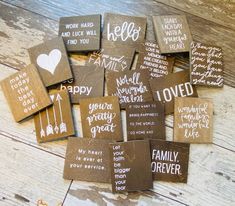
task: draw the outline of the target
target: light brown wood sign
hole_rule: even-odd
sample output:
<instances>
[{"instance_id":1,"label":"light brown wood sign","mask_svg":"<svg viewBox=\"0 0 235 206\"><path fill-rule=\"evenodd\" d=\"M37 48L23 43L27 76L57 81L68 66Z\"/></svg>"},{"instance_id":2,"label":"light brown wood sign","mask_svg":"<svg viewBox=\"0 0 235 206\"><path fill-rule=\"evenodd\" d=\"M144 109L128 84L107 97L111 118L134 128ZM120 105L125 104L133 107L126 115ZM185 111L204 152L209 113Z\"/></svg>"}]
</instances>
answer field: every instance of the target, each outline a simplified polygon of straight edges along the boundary
<instances>
[{"instance_id":1,"label":"light brown wood sign","mask_svg":"<svg viewBox=\"0 0 235 206\"><path fill-rule=\"evenodd\" d=\"M81 118L83 134L84 137L93 138L103 138L117 140L123 140L123 138L121 125L120 106L119 108L118 98L113 96L107 96L105 97L96 98L82 99L80 102Z\"/></svg>"},{"instance_id":2,"label":"light brown wood sign","mask_svg":"<svg viewBox=\"0 0 235 206\"><path fill-rule=\"evenodd\" d=\"M64 173L63 177L66 179L75 180L90 181L110 183L111 179L110 165L109 144L113 140L101 139L80 138L78 137L69 137L68 142L65 160L64 169Z\"/></svg>"},{"instance_id":3,"label":"light brown wood sign","mask_svg":"<svg viewBox=\"0 0 235 206\"><path fill-rule=\"evenodd\" d=\"M34 65L29 65L18 72L10 76L1 82L1 87L10 107L15 120L18 122L52 104L48 94L42 82L38 72Z\"/></svg>"},{"instance_id":4,"label":"light brown wood sign","mask_svg":"<svg viewBox=\"0 0 235 206\"><path fill-rule=\"evenodd\" d=\"M64 90L60 91L51 92L50 97L53 103L53 105L41 111L37 114L35 115L34 120L36 132L37 140L39 143L44 142L51 141L59 139L70 136L75 134L73 121L70 102L69 97L67 90Z\"/></svg>"},{"instance_id":5,"label":"light brown wood sign","mask_svg":"<svg viewBox=\"0 0 235 206\"><path fill-rule=\"evenodd\" d=\"M216 87L223 87L223 81L224 83L223 74L223 59L222 50L220 47L209 45L203 43L197 42L196 43L195 41L191 43L190 54L190 80L193 85L200 85Z\"/></svg>"},{"instance_id":6,"label":"light brown wood sign","mask_svg":"<svg viewBox=\"0 0 235 206\"><path fill-rule=\"evenodd\" d=\"M37 68L44 83L46 87L59 83L60 83L66 80L73 78L65 46L62 38L61 37L57 37L55 38L47 41L43 43L33 47L28 50L31 61Z\"/></svg>"},{"instance_id":7,"label":"light brown wood sign","mask_svg":"<svg viewBox=\"0 0 235 206\"><path fill-rule=\"evenodd\" d=\"M165 104L165 114L170 114L174 112L174 97L180 96L179 97L193 96L197 96L197 94L196 90L190 83L189 75L189 71L180 71L182 72L173 73L163 77L160 77L156 79L151 79L149 80L155 102L156 100Z\"/></svg>"},{"instance_id":8,"label":"light brown wood sign","mask_svg":"<svg viewBox=\"0 0 235 206\"><path fill-rule=\"evenodd\" d=\"M151 166L154 179L155 180L174 182L178 182L187 183L188 171L189 153L190 145L186 143L172 142L168 141L156 140L152 140L150 141L151 149L151 159L152 161Z\"/></svg>"},{"instance_id":9,"label":"light brown wood sign","mask_svg":"<svg viewBox=\"0 0 235 206\"><path fill-rule=\"evenodd\" d=\"M137 71L139 69L145 69L149 70L150 74L151 77L154 78L160 77L172 73L174 62L174 57L171 57L163 55L160 54L159 47L156 41L145 41L145 42L140 44L140 46L138 58L136 67Z\"/></svg>"},{"instance_id":10,"label":"light brown wood sign","mask_svg":"<svg viewBox=\"0 0 235 206\"><path fill-rule=\"evenodd\" d=\"M167 15L165 16L153 16L153 22L155 34L160 48L160 52L163 53L170 53L185 52L189 52L192 39L189 27L187 21L186 16L182 15Z\"/></svg>"},{"instance_id":11,"label":"light brown wood sign","mask_svg":"<svg viewBox=\"0 0 235 206\"><path fill-rule=\"evenodd\" d=\"M186 97L188 98L183 98L177 97L179 98L175 98L174 127L174 141L180 142L201 143L212 143L213 133L213 105L212 100L208 99L198 98L194 98Z\"/></svg>"},{"instance_id":12,"label":"light brown wood sign","mask_svg":"<svg viewBox=\"0 0 235 206\"><path fill-rule=\"evenodd\" d=\"M149 141L143 140L137 140L135 141L124 142L116 143L110 143L110 157L112 192L115 193L120 193L130 191L145 190L153 188L153 180L152 176L151 167L150 148Z\"/></svg>"}]
</instances>

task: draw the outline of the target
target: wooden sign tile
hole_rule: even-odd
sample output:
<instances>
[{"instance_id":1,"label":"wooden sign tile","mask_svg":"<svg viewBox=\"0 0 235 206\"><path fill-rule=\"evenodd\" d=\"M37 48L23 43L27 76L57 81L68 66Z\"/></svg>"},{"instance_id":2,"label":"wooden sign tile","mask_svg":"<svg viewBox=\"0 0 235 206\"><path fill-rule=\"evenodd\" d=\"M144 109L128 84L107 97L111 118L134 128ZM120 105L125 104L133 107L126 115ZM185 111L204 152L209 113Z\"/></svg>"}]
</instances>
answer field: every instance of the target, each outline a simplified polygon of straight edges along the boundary
<instances>
[{"instance_id":1,"label":"wooden sign tile","mask_svg":"<svg viewBox=\"0 0 235 206\"><path fill-rule=\"evenodd\" d=\"M127 104L126 109L127 132L127 140L144 139L154 138L159 139L164 139L165 141L165 119L164 106L162 103L158 102L143 102L139 103L135 103Z\"/></svg>"},{"instance_id":2,"label":"wooden sign tile","mask_svg":"<svg viewBox=\"0 0 235 206\"><path fill-rule=\"evenodd\" d=\"M109 144L113 140L103 139L93 139L87 138L69 137L68 140L67 148L64 167L64 176L63 174L64 179L69 179L85 181L110 183L111 179L110 165Z\"/></svg>"},{"instance_id":3,"label":"wooden sign tile","mask_svg":"<svg viewBox=\"0 0 235 206\"><path fill-rule=\"evenodd\" d=\"M39 45L33 47L28 50L31 61L37 68L44 83L46 87L59 83L60 83L66 80L73 78L71 70L68 59L67 54L63 40L60 36L51 40L45 42Z\"/></svg>"},{"instance_id":4,"label":"wooden sign tile","mask_svg":"<svg viewBox=\"0 0 235 206\"><path fill-rule=\"evenodd\" d=\"M150 141L151 151L151 164L152 172L154 179L155 180L171 182L176 182L187 183L188 171L189 153L190 145L186 143L173 142L158 140L152 140Z\"/></svg>"},{"instance_id":5,"label":"wooden sign tile","mask_svg":"<svg viewBox=\"0 0 235 206\"><path fill-rule=\"evenodd\" d=\"M81 118L83 134L84 137L93 138L103 138L117 140L123 140L122 130L121 123L120 109L117 97L107 96L106 97L94 98L84 99L80 100L80 104Z\"/></svg>"},{"instance_id":6,"label":"wooden sign tile","mask_svg":"<svg viewBox=\"0 0 235 206\"><path fill-rule=\"evenodd\" d=\"M162 53L174 53L185 52L189 52L192 39L189 27L187 21L186 16L182 15L167 15L165 16L153 16L153 20L154 30L159 46L161 54Z\"/></svg>"},{"instance_id":7,"label":"wooden sign tile","mask_svg":"<svg viewBox=\"0 0 235 206\"><path fill-rule=\"evenodd\" d=\"M127 44L137 44L141 42L145 39L145 35L147 22L147 18L145 17L129 16L118 14L109 13L105 13L104 20L104 25L103 38L108 40L109 41L119 42Z\"/></svg>"},{"instance_id":8,"label":"wooden sign tile","mask_svg":"<svg viewBox=\"0 0 235 206\"><path fill-rule=\"evenodd\" d=\"M65 81L59 86L60 90L67 89L70 95L71 99L71 103L75 104L79 104L80 99L86 98L97 97L102 97L104 92L104 69L98 67L94 65L86 66L79 66L73 65L72 67L74 78L75 79Z\"/></svg>"},{"instance_id":9,"label":"wooden sign tile","mask_svg":"<svg viewBox=\"0 0 235 206\"><path fill-rule=\"evenodd\" d=\"M100 51L91 53L86 63L88 65L95 65L106 70L106 72L113 71L117 71L115 72L129 70L131 67L134 58L135 50L133 47L131 47L119 44L113 44L113 43L103 39L102 44L102 48Z\"/></svg>"},{"instance_id":10,"label":"wooden sign tile","mask_svg":"<svg viewBox=\"0 0 235 206\"><path fill-rule=\"evenodd\" d=\"M168 74L167 76L156 78L158 79L151 79L149 80L154 100L157 101L161 102L165 104L165 114L170 114L174 112L174 97L176 97L197 96L197 92L195 88L190 84L189 71L184 70L186 71L181 71L176 73Z\"/></svg>"},{"instance_id":11,"label":"wooden sign tile","mask_svg":"<svg viewBox=\"0 0 235 206\"><path fill-rule=\"evenodd\" d=\"M71 109L71 106L68 93L65 89L61 91L55 91L50 93L50 97L53 103L53 105L41 111L37 114L35 115L34 120L37 140L39 143L51 141L61 139L75 134Z\"/></svg>"},{"instance_id":12,"label":"wooden sign tile","mask_svg":"<svg viewBox=\"0 0 235 206\"><path fill-rule=\"evenodd\" d=\"M115 143L110 143L110 155L111 169L111 173L112 193L120 193L130 191L145 190L153 188L153 182L151 168L150 146L148 141L144 140L138 140L134 141Z\"/></svg>"},{"instance_id":13,"label":"wooden sign tile","mask_svg":"<svg viewBox=\"0 0 235 206\"><path fill-rule=\"evenodd\" d=\"M193 42L191 43L190 52L190 80L193 85L200 85L216 87L223 87L224 78L223 77L223 61L222 50L220 47L209 45L203 43L197 42Z\"/></svg>"},{"instance_id":14,"label":"wooden sign tile","mask_svg":"<svg viewBox=\"0 0 235 206\"><path fill-rule=\"evenodd\" d=\"M158 44L154 41L146 41L143 43L141 43L141 47L139 51L139 54L136 67L136 70L141 69L145 69L149 70L150 74L151 77L154 78L160 77L166 75L167 75L173 71L174 59L174 57L171 57L163 55L160 54L159 48Z\"/></svg>"},{"instance_id":15,"label":"wooden sign tile","mask_svg":"<svg viewBox=\"0 0 235 206\"><path fill-rule=\"evenodd\" d=\"M213 104L212 100L208 99L198 98L183 98L177 97L179 98L175 98L174 113L174 141L180 142L199 143L212 143L213 133Z\"/></svg>"},{"instance_id":16,"label":"wooden sign tile","mask_svg":"<svg viewBox=\"0 0 235 206\"><path fill-rule=\"evenodd\" d=\"M143 102L152 101L152 95L148 80L149 80L150 76L148 70L134 71L129 70L131 71L117 72L109 72L106 76L108 95L113 96L118 96L119 98L119 102L121 106L121 108L125 108L126 103Z\"/></svg>"},{"instance_id":17,"label":"wooden sign tile","mask_svg":"<svg viewBox=\"0 0 235 206\"><path fill-rule=\"evenodd\" d=\"M29 65L18 72L1 81L1 86L4 94L7 100L15 120L18 122L26 118L48 106L52 104L47 92L41 80L38 72L34 65Z\"/></svg>"},{"instance_id":18,"label":"wooden sign tile","mask_svg":"<svg viewBox=\"0 0 235 206\"><path fill-rule=\"evenodd\" d=\"M101 15L88 15L84 16L61 17L59 23L59 36L62 36L65 42L68 52L88 51L100 50L101 30Z\"/></svg>"}]
</instances>

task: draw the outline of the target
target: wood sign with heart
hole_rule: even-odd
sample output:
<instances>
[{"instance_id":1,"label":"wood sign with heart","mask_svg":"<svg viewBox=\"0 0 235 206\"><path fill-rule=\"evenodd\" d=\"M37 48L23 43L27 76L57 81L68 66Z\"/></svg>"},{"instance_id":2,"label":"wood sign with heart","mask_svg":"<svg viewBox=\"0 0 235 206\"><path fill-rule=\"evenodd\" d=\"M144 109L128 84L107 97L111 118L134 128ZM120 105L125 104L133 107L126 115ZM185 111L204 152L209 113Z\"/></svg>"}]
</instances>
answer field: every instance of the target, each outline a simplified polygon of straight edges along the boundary
<instances>
[{"instance_id":1,"label":"wood sign with heart","mask_svg":"<svg viewBox=\"0 0 235 206\"><path fill-rule=\"evenodd\" d=\"M84 137L93 138L103 138L116 140L118 141L123 139L121 123L120 109L119 105L118 98L113 96L107 96L105 97L84 99L80 100L80 104L81 118L83 134Z\"/></svg>"},{"instance_id":2,"label":"wood sign with heart","mask_svg":"<svg viewBox=\"0 0 235 206\"><path fill-rule=\"evenodd\" d=\"M143 140L138 140L134 141L113 143L110 144L111 180L112 186L112 193L120 193L130 191L145 190L153 188L153 180L152 176L151 167L150 148L149 141Z\"/></svg>"},{"instance_id":3,"label":"wood sign with heart","mask_svg":"<svg viewBox=\"0 0 235 206\"><path fill-rule=\"evenodd\" d=\"M189 27L187 21L186 16L182 15L167 15L165 16L153 16L153 20L154 30L160 50L161 53L174 53L185 52L189 52L190 48L190 44L192 41L192 39Z\"/></svg>"},{"instance_id":4,"label":"wood sign with heart","mask_svg":"<svg viewBox=\"0 0 235 206\"><path fill-rule=\"evenodd\" d=\"M71 52L86 51L95 51L100 49L101 27L101 15L88 15L84 16L61 17L59 23L59 36L62 36L64 40L66 45L67 51Z\"/></svg>"},{"instance_id":5,"label":"wood sign with heart","mask_svg":"<svg viewBox=\"0 0 235 206\"><path fill-rule=\"evenodd\" d=\"M161 102L166 105L165 106L165 114L170 114L174 112L174 97L181 97L192 96L197 97L197 92L196 90L190 83L189 71L180 71L180 72L169 74L167 76L156 78L158 79L151 79L149 80L154 100L157 101Z\"/></svg>"},{"instance_id":6,"label":"wood sign with heart","mask_svg":"<svg viewBox=\"0 0 235 206\"><path fill-rule=\"evenodd\" d=\"M134 48L125 45L117 44L119 43L113 44L114 43L106 40L102 40L102 48L100 51L91 53L86 63L86 65L95 65L101 68L104 68L106 72L113 71L117 71L115 72L129 70L131 67L134 58L135 50Z\"/></svg>"},{"instance_id":7,"label":"wood sign with heart","mask_svg":"<svg viewBox=\"0 0 235 206\"><path fill-rule=\"evenodd\" d=\"M212 100L208 99L198 98L190 98L192 97L183 98L177 97L179 98L175 98L174 115L174 141L180 142L199 143L212 143L213 133L213 105Z\"/></svg>"},{"instance_id":8,"label":"wood sign with heart","mask_svg":"<svg viewBox=\"0 0 235 206\"><path fill-rule=\"evenodd\" d=\"M164 139L165 141L165 119L164 106L162 103L158 102L142 102L140 103L135 103L127 104L126 109L127 132L127 139L129 140L142 139L151 139L149 138L156 139Z\"/></svg>"},{"instance_id":9,"label":"wood sign with heart","mask_svg":"<svg viewBox=\"0 0 235 206\"><path fill-rule=\"evenodd\" d=\"M127 44L136 45L141 42L145 39L145 35L147 22L147 18L145 17L128 16L119 14L107 13L105 13L104 21L104 25L103 38L108 40L109 41L118 42Z\"/></svg>"},{"instance_id":10,"label":"wood sign with heart","mask_svg":"<svg viewBox=\"0 0 235 206\"><path fill-rule=\"evenodd\" d=\"M168 141L156 140L152 140L150 141L151 151L151 167L154 180L173 182L176 182L187 183L188 171L189 153L190 145L186 143L172 142Z\"/></svg>"},{"instance_id":11,"label":"wood sign with heart","mask_svg":"<svg viewBox=\"0 0 235 206\"><path fill-rule=\"evenodd\" d=\"M74 78L73 77L69 63L67 54L63 40L60 36L51 40L45 42L41 44L28 49L30 58L32 63L35 64L46 87L57 84L66 80L70 79Z\"/></svg>"},{"instance_id":12,"label":"wood sign with heart","mask_svg":"<svg viewBox=\"0 0 235 206\"><path fill-rule=\"evenodd\" d=\"M52 106L48 107L40 112L34 116L34 120L37 140L39 143L51 141L61 139L75 134L72 115L70 102L68 92L65 90L61 90L63 91L58 91L50 92L50 97L53 104Z\"/></svg>"},{"instance_id":13,"label":"wood sign with heart","mask_svg":"<svg viewBox=\"0 0 235 206\"><path fill-rule=\"evenodd\" d=\"M141 45L139 51L138 59L137 61L136 70L141 69L145 69L149 70L150 74L151 77L154 78L160 77L172 73L174 62L174 57L165 56L160 54L159 48L158 44L154 41L144 41L146 42L139 44Z\"/></svg>"},{"instance_id":14,"label":"wood sign with heart","mask_svg":"<svg viewBox=\"0 0 235 206\"><path fill-rule=\"evenodd\" d=\"M59 87L60 90L67 89L70 95L71 99L71 103L75 104L79 103L81 99L93 97L102 97L104 92L104 69L98 67L94 65L86 66L80 66L72 65L72 67L74 78L73 80L68 80L62 83Z\"/></svg>"},{"instance_id":15,"label":"wood sign with heart","mask_svg":"<svg viewBox=\"0 0 235 206\"><path fill-rule=\"evenodd\" d=\"M117 72L109 72L106 76L108 95L112 96L116 96L119 97L119 102L121 106L121 108L125 108L125 107L127 103L142 102L152 101L152 95L148 80L149 80L150 76L148 71L147 70L135 71L129 70L131 71Z\"/></svg>"},{"instance_id":16,"label":"wood sign with heart","mask_svg":"<svg viewBox=\"0 0 235 206\"><path fill-rule=\"evenodd\" d=\"M193 85L200 85L216 87L223 87L224 80L223 75L223 58L222 49L219 47L206 44L195 41L191 43L190 52L190 80Z\"/></svg>"},{"instance_id":17,"label":"wood sign with heart","mask_svg":"<svg viewBox=\"0 0 235 206\"><path fill-rule=\"evenodd\" d=\"M78 137L69 137L68 140L67 148L64 167L64 176L63 174L64 179L85 181L110 183L111 181L109 145L113 140L103 139L80 138Z\"/></svg>"},{"instance_id":18,"label":"wood sign with heart","mask_svg":"<svg viewBox=\"0 0 235 206\"><path fill-rule=\"evenodd\" d=\"M18 72L1 81L1 86L4 94L7 100L15 120L18 122L26 118L48 106L52 104L47 92L42 82L38 72L34 65L29 65Z\"/></svg>"}]
</instances>

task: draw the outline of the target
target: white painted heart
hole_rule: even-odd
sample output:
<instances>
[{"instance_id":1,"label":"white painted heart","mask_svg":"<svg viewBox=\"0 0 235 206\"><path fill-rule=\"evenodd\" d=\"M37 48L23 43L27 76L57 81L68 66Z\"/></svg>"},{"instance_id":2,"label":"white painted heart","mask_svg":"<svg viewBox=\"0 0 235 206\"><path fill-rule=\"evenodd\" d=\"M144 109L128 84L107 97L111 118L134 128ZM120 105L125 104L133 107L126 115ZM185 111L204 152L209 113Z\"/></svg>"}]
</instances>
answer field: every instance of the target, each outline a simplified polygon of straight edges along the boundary
<instances>
[{"instance_id":1,"label":"white painted heart","mask_svg":"<svg viewBox=\"0 0 235 206\"><path fill-rule=\"evenodd\" d=\"M37 64L42 68L48 71L52 74L54 74L55 71L57 66L58 65L60 61L62 56L61 51L57 49L53 49L49 54L50 55L44 54L40 54L37 58Z\"/></svg>"}]
</instances>

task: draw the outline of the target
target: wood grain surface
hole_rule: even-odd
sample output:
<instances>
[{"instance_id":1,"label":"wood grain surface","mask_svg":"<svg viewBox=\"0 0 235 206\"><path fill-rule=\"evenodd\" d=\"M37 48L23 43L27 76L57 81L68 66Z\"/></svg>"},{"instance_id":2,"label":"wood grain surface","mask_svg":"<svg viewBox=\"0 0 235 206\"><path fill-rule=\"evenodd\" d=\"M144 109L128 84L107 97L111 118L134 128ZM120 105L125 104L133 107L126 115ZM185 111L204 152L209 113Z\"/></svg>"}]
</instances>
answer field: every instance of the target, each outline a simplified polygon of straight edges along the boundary
<instances>
[{"instance_id":1,"label":"wood grain surface","mask_svg":"<svg viewBox=\"0 0 235 206\"><path fill-rule=\"evenodd\" d=\"M0 177L0 205L38 205L43 202L49 205L64 205L68 206L79 205L158 205L162 206L179 205L233 205L235 201L235 174L234 170L235 148L234 129L235 115L235 98L234 94L235 78L234 61L235 57L234 26L234 3L224 0L219 2L210 0L192 1L185 1L177 0L160 2L161 0L154 1L150 0L111 1L105 0L101 2L96 0L83 1L79 0L62 1L58 0L48 1L22 0L0 0L0 81L13 73L18 69L28 64L29 60L27 49L57 35L58 29L58 21L61 16L83 15L109 12L113 12L131 15L147 16L148 20L147 39L154 40L151 15L183 14L187 16L193 39L222 47L224 53L225 75L225 85L223 89L210 88L198 88L198 97L212 98L214 105L214 120L213 145L192 145L190 151L188 184L182 184L159 182L154 182L154 189L147 191L119 195L111 193L111 185L105 184L63 180L62 173L67 140L53 142L41 144L37 144L32 117L21 124L15 123L1 88L0 90L0 135L1 141L0 153L2 157L0 163L1 168ZM82 136L80 110L79 106L74 106L73 111L77 136ZM178 68L185 69L189 68L187 56L177 55L174 71ZM172 140L173 134L173 118L170 114L166 119L166 140ZM86 58L72 54L71 63L80 63ZM125 113L122 113L124 134L126 139L125 124Z\"/></svg>"}]
</instances>

